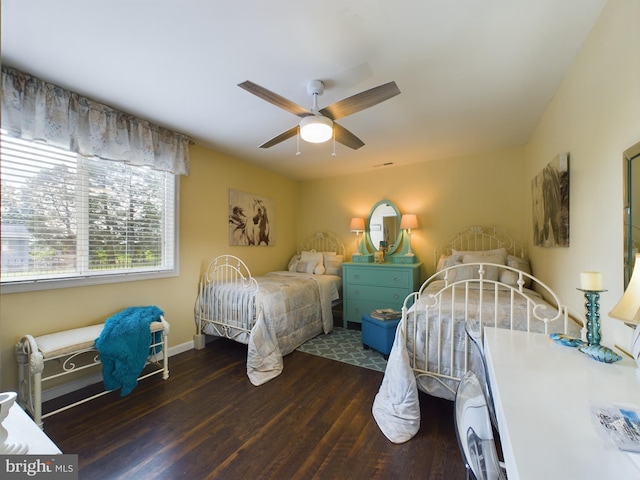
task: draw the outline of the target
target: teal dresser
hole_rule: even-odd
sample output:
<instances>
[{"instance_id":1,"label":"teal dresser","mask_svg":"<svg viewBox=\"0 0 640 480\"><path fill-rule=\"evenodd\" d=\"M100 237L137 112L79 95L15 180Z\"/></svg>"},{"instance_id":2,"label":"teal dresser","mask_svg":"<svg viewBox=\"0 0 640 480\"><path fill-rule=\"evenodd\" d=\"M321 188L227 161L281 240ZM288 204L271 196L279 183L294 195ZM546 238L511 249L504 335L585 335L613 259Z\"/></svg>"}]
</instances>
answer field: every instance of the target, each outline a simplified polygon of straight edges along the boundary
<instances>
[{"instance_id":1,"label":"teal dresser","mask_svg":"<svg viewBox=\"0 0 640 480\"><path fill-rule=\"evenodd\" d=\"M363 314L368 315L372 310L382 308L391 308L395 310L400 310L407 295L417 290L420 286L420 263L408 264L400 264L386 263L382 264L346 262L342 264L343 288L343 325L346 329L348 322L361 323Z\"/></svg>"}]
</instances>

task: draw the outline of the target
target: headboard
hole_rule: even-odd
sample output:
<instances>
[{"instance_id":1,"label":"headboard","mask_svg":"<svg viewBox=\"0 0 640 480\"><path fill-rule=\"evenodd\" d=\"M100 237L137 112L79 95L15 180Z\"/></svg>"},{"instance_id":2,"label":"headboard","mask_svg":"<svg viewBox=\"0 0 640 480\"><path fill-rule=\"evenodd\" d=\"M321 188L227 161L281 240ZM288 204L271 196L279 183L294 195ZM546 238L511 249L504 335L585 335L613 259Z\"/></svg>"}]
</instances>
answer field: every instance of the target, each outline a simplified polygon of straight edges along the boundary
<instances>
[{"instance_id":1,"label":"headboard","mask_svg":"<svg viewBox=\"0 0 640 480\"><path fill-rule=\"evenodd\" d=\"M459 228L447 234L434 248L434 257L436 266L442 254L450 255L453 249L458 250L472 251L489 250L499 248L505 248L509 254L522 258L526 257L524 247L513 239L510 235L495 227L485 227L476 225Z\"/></svg>"},{"instance_id":2,"label":"headboard","mask_svg":"<svg viewBox=\"0 0 640 480\"><path fill-rule=\"evenodd\" d=\"M330 252L334 252L339 255L345 255L345 250L344 246L332 233L326 232L316 232L310 235L299 244L297 253L299 254L303 251Z\"/></svg>"}]
</instances>

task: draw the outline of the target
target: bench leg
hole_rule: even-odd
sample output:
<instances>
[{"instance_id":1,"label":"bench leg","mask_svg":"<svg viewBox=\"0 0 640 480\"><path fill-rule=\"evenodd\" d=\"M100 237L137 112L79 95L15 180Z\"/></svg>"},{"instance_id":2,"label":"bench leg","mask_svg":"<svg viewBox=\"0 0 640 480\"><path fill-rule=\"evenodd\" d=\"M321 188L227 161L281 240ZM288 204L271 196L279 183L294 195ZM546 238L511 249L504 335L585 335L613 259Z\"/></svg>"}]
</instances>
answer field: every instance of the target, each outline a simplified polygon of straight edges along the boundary
<instances>
[{"instance_id":1,"label":"bench leg","mask_svg":"<svg viewBox=\"0 0 640 480\"><path fill-rule=\"evenodd\" d=\"M163 380L167 380L169 376L168 361L168 333L165 328L163 331L163 375L162 373Z\"/></svg>"}]
</instances>

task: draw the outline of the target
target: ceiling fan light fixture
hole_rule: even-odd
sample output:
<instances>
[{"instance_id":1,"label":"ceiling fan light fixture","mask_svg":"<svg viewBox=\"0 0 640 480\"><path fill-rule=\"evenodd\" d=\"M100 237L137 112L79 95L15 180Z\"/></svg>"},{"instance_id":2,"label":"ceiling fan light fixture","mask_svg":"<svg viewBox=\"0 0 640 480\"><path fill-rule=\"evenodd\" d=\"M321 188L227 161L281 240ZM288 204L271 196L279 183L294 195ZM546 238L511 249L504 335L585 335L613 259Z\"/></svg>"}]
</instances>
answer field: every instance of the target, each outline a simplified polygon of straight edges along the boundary
<instances>
[{"instance_id":1,"label":"ceiling fan light fixture","mask_svg":"<svg viewBox=\"0 0 640 480\"><path fill-rule=\"evenodd\" d=\"M322 143L327 141L333 137L333 121L327 117L320 115L311 115L311 116L304 117L300 123L300 135L304 141L312 143Z\"/></svg>"}]
</instances>

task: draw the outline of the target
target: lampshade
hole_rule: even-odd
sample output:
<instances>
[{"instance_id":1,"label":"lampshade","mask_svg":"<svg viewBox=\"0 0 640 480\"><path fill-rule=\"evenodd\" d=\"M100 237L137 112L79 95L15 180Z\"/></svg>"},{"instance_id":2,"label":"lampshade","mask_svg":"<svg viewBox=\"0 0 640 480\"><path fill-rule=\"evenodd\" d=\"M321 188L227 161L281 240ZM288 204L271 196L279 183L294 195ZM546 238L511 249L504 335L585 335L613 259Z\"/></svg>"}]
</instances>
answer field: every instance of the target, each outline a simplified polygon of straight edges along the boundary
<instances>
[{"instance_id":1,"label":"lampshade","mask_svg":"<svg viewBox=\"0 0 640 480\"><path fill-rule=\"evenodd\" d=\"M635 261L636 268L634 268L630 281L622 297L616 306L609 312L609 316L630 323L640 325L640 254L636 254Z\"/></svg>"},{"instance_id":2,"label":"lampshade","mask_svg":"<svg viewBox=\"0 0 640 480\"><path fill-rule=\"evenodd\" d=\"M350 230L356 232L363 232L365 229L365 220L366 219L362 218L355 217L351 219L350 228Z\"/></svg>"},{"instance_id":3,"label":"lampshade","mask_svg":"<svg viewBox=\"0 0 640 480\"><path fill-rule=\"evenodd\" d=\"M418 223L417 216L414 214L406 214L402 216L400 225L400 229L414 229L418 227Z\"/></svg>"},{"instance_id":4,"label":"lampshade","mask_svg":"<svg viewBox=\"0 0 640 480\"><path fill-rule=\"evenodd\" d=\"M328 141L333 136L333 123L331 119L321 115L311 115L302 119L300 123L300 134L303 139L304 140L311 143L320 143Z\"/></svg>"}]
</instances>

